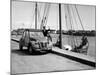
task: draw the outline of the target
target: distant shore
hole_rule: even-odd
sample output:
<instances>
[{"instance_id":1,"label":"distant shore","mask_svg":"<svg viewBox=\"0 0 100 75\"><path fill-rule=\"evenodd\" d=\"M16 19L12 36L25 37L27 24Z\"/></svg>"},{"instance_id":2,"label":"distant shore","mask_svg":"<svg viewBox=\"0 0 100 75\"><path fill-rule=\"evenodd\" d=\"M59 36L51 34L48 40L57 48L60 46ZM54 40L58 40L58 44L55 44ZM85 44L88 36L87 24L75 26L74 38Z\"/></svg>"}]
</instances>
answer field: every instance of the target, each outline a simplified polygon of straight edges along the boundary
<instances>
[{"instance_id":1,"label":"distant shore","mask_svg":"<svg viewBox=\"0 0 100 75\"><path fill-rule=\"evenodd\" d=\"M94 30L67 30L69 31L62 30L62 34L67 35L81 36L83 35L88 36L96 36L96 31ZM15 34L20 35L21 35L25 29L18 29L11 31L11 35L17 35ZM60 34L58 33L60 33L59 30L52 30L51 28L50 33ZM39 29L35 30L37 29L29 29L30 31L37 32L41 32L41 30Z\"/></svg>"}]
</instances>

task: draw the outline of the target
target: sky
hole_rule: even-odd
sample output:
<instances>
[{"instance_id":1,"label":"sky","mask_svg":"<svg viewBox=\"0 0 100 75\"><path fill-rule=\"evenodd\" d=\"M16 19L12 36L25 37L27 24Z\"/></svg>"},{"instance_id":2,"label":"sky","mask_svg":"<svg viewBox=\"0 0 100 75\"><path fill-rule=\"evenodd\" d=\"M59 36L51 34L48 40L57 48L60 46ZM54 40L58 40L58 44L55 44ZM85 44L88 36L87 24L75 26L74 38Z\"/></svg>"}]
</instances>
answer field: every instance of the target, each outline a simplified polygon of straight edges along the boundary
<instances>
[{"instance_id":1,"label":"sky","mask_svg":"<svg viewBox=\"0 0 100 75\"><path fill-rule=\"evenodd\" d=\"M24 28L35 28L35 2L23 1L12 1L12 4L11 9L12 7L11 14L12 21L11 25L12 23L11 27L12 31L13 29ZM83 29L80 23L79 18L76 11L75 6L75 5L71 4L67 5L69 4L61 4L61 18L62 26L62 30L67 30L71 29L78 30L83 30ZM95 6L87 5L76 5L77 9L82 22L82 24L84 28L84 30L95 30L96 23L95 22ZM54 3L50 3L50 8L48 13L48 17L46 27L51 29L55 29L55 30L59 29L59 14L58 10L59 12L58 4ZM38 3L38 18L37 16L38 20L36 21L38 21L37 26L39 30L41 23L41 21L43 17L45 6L45 4L48 4L46 3ZM69 7L70 15L68 12L68 8L66 7L70 6ZM67 17L65 20L65 13Z\"/></svg>"}]
</instances>

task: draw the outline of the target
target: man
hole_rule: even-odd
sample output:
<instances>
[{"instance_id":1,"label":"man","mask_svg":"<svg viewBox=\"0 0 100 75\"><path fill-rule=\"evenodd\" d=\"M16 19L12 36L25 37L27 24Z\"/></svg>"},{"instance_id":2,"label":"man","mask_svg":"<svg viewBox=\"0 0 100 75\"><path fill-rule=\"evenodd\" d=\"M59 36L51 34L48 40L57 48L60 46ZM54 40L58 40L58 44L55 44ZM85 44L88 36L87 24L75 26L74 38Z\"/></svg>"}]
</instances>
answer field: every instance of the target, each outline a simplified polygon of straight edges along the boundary
<instances>
[{"instance_id":1,"label":"man","mask_svg":"<svg viewBox=\"0 0 100 75\"><path fill-rule=\"evenodd\" d=\"M43 30L42 30L44 37L47 37L48 32L45 27L46 26L43 26Z\"/></svg>"},{"instance_id":2,"label":"man","mask_svg":"<svg viewBox=\"0 0 100 75\"><path fill-rule=\"evenodd\" d=\"M50 35L50 31L49 33L50 29L46 30L45 26L43 26L43 28L42 32L44 36L45 37L47 37L45 38L49 41L47 42L52 41L52 39Z\"/></svg>"},{"instance_id":3,"label":"man","mask_svg":"<svg viewBox=\"0 0 100 75\"><path fill-rule=\"evenodd\" d=\"M88 40L86 36L84 34L82 38L81 40L82 40L80 45L79 46L75 46L74 50L78 51L78 49L82 49L83 47L87 46L88 42Z\"/></svg>"},{"instance_id":4,"label":"man","mask_svg":"<svg viewBox=\"0 0 100 75\"><path fill-rule=\"evenodd\" d=\"M84 45L85 47L88 42L88 40L86 36L83 36L81 40L82 40L81 45L80 43L80 48L83 48Z\"/></svg>"}]
</instances>

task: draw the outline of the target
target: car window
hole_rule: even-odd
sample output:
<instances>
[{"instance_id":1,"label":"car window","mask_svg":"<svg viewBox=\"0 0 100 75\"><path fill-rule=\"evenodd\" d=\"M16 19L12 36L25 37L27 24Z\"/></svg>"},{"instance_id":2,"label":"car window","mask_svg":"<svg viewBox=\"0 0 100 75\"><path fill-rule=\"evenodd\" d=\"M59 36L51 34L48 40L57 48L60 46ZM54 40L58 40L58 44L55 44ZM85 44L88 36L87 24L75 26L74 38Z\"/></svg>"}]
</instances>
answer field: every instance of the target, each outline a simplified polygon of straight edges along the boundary
<instances>
[{"instance_id":1,"label":"car window","mask_svg":"<svg viewBox=\"0 0 100 75\"><path fill-rule=\"evenodd\" d=\"M28 31L24 31L22 35L23 38L29 36L29 35Z\"/></svg>"},{"instance_id":2,"label":"car window","mask_svg":"<svg viewBox=\"0 0 100 75\"><path fill-rule=\"evenodd\" d=\"M25 30L22 35L23 39L25 36Z\"/></svg>"},{"instance_id":3,"label":"car window","mask_svg":"<svg viewBox=\"0 0 100 75\"><path fill-rule=\"evenodd\" d=\"M34 32L30 32L30 37L32 37L36 34Z\"/></svg>"},{"instance_id":4,"label":"car window","mask_svg":"<svg viewBox=\"0 0 100 75\"><path fill-rule=\"evenodd\" d=\"M44 37L42 33L43 32L30 32L30 37Z\"/></svg>"}]
</instances>

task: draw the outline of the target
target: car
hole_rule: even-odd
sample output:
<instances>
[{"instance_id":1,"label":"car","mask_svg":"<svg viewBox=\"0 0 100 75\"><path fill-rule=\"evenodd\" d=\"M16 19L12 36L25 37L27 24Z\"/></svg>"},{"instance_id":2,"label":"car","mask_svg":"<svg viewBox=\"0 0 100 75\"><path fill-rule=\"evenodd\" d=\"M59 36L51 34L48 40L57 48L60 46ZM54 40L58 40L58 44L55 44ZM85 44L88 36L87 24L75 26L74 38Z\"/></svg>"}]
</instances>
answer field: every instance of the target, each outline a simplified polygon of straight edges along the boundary
<instances>
[{"instance_id":1,"label":"car","mask_svg":"<svg viewBox=\"0 0 100 75\"><path fill-rule=\"evenodd\" d=\"M20 37L19 45L19 49L22 50L23 50L23 47L27 47L28 52L30 53L41 52L41 53L51 51L52 49L52 42L49 41L48 43L48 41L45 37L40 35L41 34L37 34L40 32L32 32L28 30L24 30L24 31L21 38ZM41 31L40 33L42 33Z\"/></svg>"}]
</instances>

